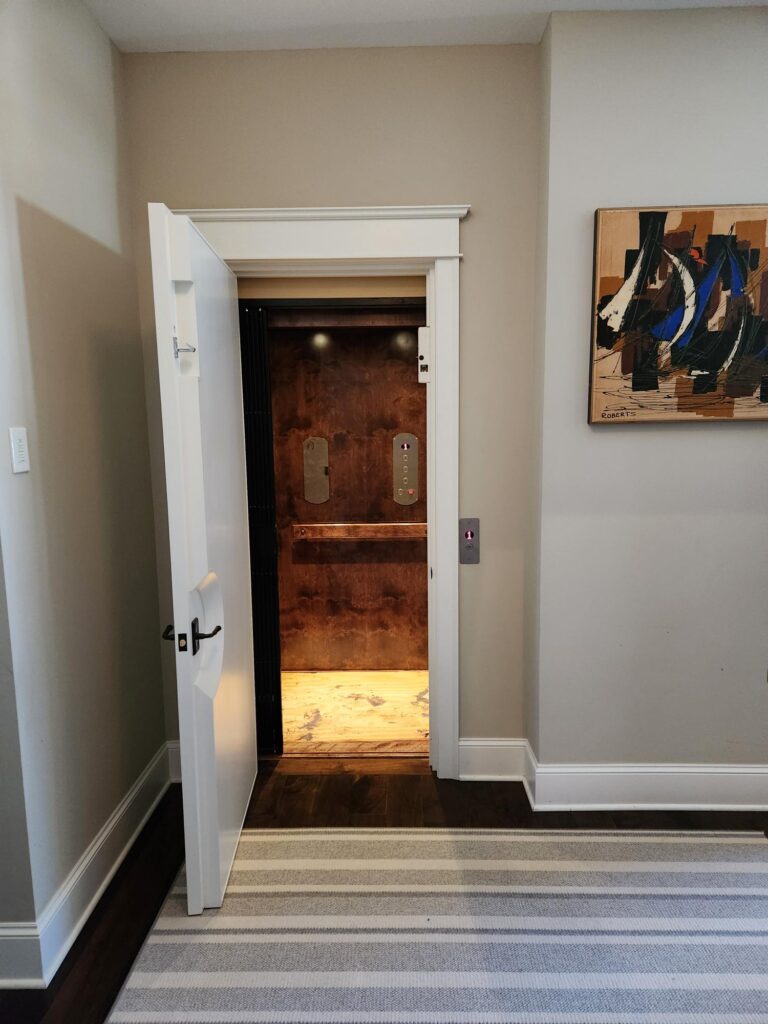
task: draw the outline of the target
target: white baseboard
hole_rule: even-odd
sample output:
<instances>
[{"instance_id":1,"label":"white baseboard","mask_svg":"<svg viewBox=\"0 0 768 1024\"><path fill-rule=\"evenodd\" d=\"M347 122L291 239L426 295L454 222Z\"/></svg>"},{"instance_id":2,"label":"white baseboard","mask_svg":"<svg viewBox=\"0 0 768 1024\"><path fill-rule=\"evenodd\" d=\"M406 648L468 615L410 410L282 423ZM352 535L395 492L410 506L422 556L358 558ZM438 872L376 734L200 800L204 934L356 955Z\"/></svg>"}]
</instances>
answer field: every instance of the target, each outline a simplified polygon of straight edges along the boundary
<instances>
[{"instance_id":1,"label":"white baseboard","mask_svg":"<svg viewBox=\"0 0 768 1024\"><path fill-rule=\"evenodd\" d=\"M169 778L171 783L181 782L180 742L176 740L174 741L168 741L166 745L168 753Z\"/></svg>"},{"instance_id":2,"label":"white baseboard","mask_svg":"<svg viewBox=\"0 0 768 1024\"><path fill-rule=\"evenodd\" d=\"M42 976L42 964L40 952L40 938L36 922L0 923L0 988L16 988L23 989L44 987Z\"/></svg>"},{"instance_id":3,"label":"white baseboard","mask_svg":"<svg viewBox=\"0 0 768 1024\"><path fill-rule=\"evenodd\" d=\"M523 739L505 738L460 738L459 743L459 778L463 781L522 781L524 777L527 741Z\"/></svg>"},{"instance_id":4,"label":"white baseboard","mask_svg":"<svg viewBox=\"0 0 768 1024\"><path fill-rule=\"evenodd\" d=\"M611 810L626 809L719 810L768 811L768 765L664 764L540 764L526 739L464 738L459 741L460 778L467 781L490 780L522 781L534 810Z\"/></svg>"},{"instance_id":5,"label":"white baseboard","mask_svg":"<svg viewBox=\"0 0 768 1024\"><path fill-rule=\"evenodd\" d=\"M523 776L523 783L529 803L532 809L535 809L536 776L537 762L530 743L526 739L525 744L525 762Z\"/></svg>"},{"instance_id":6,"label":"white baseboard","mask_svg":"<svg viewBox=\"0 0 768 1024\"><path fill-rule=\"evenodd\" d=\"M43 988L47 986L144 825L169 785L171 752L165 742L153 757L86 849L35 922L0 924L0 988Z\"/></svg>"},{"instance_id":7,"label":"white baseboard","mask_svg":"<svg viewBox=\"0 0 768 1024\"><path fill-rule=\"evenodd\" d=\"M676 764L538 764L532 756L535 766L535 781L532 794L534 809L539 810L647 809L658 810L718 810L768 811L768 765Z\"/></svg>"}]
</instances>

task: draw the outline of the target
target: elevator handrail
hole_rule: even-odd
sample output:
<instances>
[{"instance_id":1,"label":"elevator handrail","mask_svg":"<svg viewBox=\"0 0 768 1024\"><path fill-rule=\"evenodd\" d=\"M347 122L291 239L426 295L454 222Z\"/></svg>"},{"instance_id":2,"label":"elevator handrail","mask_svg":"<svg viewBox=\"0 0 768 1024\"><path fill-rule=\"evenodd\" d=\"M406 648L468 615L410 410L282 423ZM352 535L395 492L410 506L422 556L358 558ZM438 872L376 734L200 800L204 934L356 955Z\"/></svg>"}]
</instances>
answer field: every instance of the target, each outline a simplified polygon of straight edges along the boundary
<instances>
[{"instance_id":1,"label":"elevator handrail","mask_svg":"<svg viewBox=\"0 0 768 1024\"><path fill-rule=\"evenodd\" d=\"M399 522L395 523L299 523L293 525L293 541L362 541L420 540L427 538L427 523L419 522Z\"/></svg>"}]
</instances>

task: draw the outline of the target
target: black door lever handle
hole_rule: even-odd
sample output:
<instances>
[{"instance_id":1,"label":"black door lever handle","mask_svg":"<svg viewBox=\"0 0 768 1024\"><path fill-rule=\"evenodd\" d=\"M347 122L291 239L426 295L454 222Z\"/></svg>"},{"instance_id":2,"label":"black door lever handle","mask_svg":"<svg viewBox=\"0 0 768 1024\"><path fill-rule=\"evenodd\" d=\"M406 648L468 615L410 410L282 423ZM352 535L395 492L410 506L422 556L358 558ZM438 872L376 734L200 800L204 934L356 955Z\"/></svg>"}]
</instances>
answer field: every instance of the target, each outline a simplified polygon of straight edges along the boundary
<instances>
[{"instance_id":1,"label":"black door lever handle","mask_svg":"<svg viewBox=\"0 0 768 1024\"><path fill-rule=\"evenodd\" d=\"M193 635L197 640L204 639L208 639L213 637L219 633L222 629L221 625L217 625L211 632L207 633L201 633L196 630L194 631Z\"/></svg>"},{"instance_id":2,"label":"black door lever handle","mask_svg":"<svg viewBox=\"0 0 768 1024\"><path fill-rule=\"evenodd\" d=\"M192 652L193 656L198 652L200 645L200 640L209 639L215 636L222 630L222 625L217 625L210 633L203 633L199 632L199 619L195 618L191 622L192 628Z\"/></svg>"},{"instance_id":3,"label":"black door lever handle","mask_svg":"<svg viewBox=\"0 0 768 1024\"><path fill-rule=\"evenodd\" d=\"M162 634L162 639L173 642L176 640L173 624L169 624L165 628ZM178 648L179 652L186 652L187 648L187 633L180 633L178 637Z\"/></svg>"}]
</instances>

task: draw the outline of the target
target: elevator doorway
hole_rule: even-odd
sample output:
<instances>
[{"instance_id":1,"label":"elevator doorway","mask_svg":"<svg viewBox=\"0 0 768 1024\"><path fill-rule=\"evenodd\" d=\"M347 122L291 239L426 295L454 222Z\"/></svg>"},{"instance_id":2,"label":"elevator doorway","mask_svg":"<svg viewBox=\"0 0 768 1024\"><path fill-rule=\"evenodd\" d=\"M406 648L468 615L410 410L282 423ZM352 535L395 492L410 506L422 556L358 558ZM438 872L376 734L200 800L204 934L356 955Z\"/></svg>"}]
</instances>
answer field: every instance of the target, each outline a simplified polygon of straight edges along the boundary
<instances>
[{"instance_id":1,"label":"elevator doorway","mask_svg":"<svg viewBox=\"0 0 768 1024\"><path fill-rule=\"evenodd\" d=\"M240 307L255 650L258 742L261 753L321 756L428 754L429 744L427 632L427 426L426 387L418 381L418 330L427 320L423 298L374 300L240 300Z\"/></svg>"}]
</instances>

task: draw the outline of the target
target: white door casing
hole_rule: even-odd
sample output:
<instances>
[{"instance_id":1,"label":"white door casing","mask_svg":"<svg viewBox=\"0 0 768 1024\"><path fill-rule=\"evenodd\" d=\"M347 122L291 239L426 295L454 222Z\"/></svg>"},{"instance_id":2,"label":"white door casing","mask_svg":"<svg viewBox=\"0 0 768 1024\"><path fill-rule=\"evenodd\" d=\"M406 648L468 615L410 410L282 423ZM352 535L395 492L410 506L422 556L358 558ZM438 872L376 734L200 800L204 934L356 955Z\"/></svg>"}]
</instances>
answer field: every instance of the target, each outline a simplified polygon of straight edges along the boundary
<instances>
[{"instance_id":1,"label":"white door casing","mask_svg":"<svg viewBox=\"0 0 768 1024\"><path fill-rule=\"evenodd\" d=\"M469 212L469 205L437 206L292 208L280 209L191 209L176 212L188 215L217 252L239 276L367 276L425 273L427 281L427 317L431 329L432 363L427 391L428 436L427 441L428 496L430 761L440 778L459 778L459 580L458 557L459 476L459 223Z\"/></svg>"},{"instance_id":2,"label":"white door casing","mask_svg":"<svg viewBox=\"0 0 768 1024\"><path fill-rule=\"evenodd\" d=\"M203 908L220 906L256 773L255 701L242 392L236 278L186 216L173 214L163 204L149 204L149 216L166 484L173 606L185 838L188 912L200 913ZM193 651L192 622L197 617L201 634L222 629Z\"/></svg>"}]
</instances>

